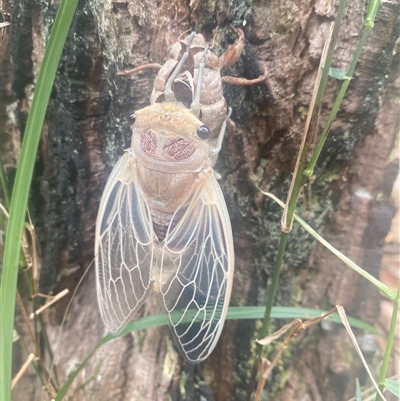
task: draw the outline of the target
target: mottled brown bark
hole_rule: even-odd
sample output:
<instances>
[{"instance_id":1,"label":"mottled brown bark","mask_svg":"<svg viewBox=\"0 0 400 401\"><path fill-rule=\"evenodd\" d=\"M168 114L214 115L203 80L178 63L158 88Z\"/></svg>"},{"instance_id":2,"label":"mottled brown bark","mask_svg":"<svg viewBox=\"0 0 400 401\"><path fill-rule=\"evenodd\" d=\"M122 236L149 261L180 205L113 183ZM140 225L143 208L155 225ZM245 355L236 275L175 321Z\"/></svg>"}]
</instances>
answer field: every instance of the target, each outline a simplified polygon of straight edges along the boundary
<instances>
[{"instance_id":1,"label":"mottled brown bark","mask_svg":"<svg viewBox=\"0 0 400 401\"><path fill-rule=\"evenodd\" d=\"M246 42L242 57L236 65L222 73L252 79L267 71L267 82L248 87L225 86L225 95L237 127L236 132L225 142L216 166L231 216L234 234L236 267L231 305L254 305L265 302L266 282L272 271L279 235L280 208L260 194L252 185L250 177L263 188L285 198L299 143L324 41L338 2L322 0L295 2L287 0L253 1L145 1L93 0L80 3L63 56L50 103L33 183L31 201L42 260L41 291L47 292L74 287L93 258L94 225L101 193L111 168L129 144L130 134L125 117L148 104L155 75L152 71L128 77L117 76L117 72L149 63L163 63L168 57L168 46L184 31L193 28L211 40L216 32L214 51L219 55L237 38L229 27L231 23L245 30ZM393 211L387 190L383 189L385 166L399 127L398 104L398 53L393 54L398 26L399 3L386 1L381 6L377 20L319 162L311 190L306 190L303 209L299 211L309 223L349 257L376 275L379 269L382 244ZM185 365L172 344L168 328L154 329L126 336L104 346L94 355L74 383L68 398L79 400L200 400L244 400L253 358L251 342L257 335L253 321L226 322L220 342L213 354L200 366ZM343 303L348 311L373 323L377 319L379 294L296 226L289 242L277 303L327 309L335 303ZM1 127L10 173L18 150L17 133L23 130L30 90L42 58L45 41L56 11L56 6L30 0L4 2L4 11L9 12L11 25L7 33L11 49L2 48L2 88ZM283 364L289 375L275 371L265 390L276 399L343 400L354 394L354 376L361 376L357 359L342 329L337 327L325 331L319 327L300 336ZM56 353L61 383L105 333L97 308L93 268L90 269L69 310ZM349 2L333 66L346 70L354 51L365 16L366 0ZM41 400L47 397L34 373L30 372L15 389L14 395L17 400ZM65 301L51 310L48 320L50 339L56 345ZM329 83L322 111L321 125L325 120L341 83L332 79ZM150 298L141 314L157 313L154 298ZM174 19L181 22L175 26L170 24Z\"/></svg>"}]
</instances>

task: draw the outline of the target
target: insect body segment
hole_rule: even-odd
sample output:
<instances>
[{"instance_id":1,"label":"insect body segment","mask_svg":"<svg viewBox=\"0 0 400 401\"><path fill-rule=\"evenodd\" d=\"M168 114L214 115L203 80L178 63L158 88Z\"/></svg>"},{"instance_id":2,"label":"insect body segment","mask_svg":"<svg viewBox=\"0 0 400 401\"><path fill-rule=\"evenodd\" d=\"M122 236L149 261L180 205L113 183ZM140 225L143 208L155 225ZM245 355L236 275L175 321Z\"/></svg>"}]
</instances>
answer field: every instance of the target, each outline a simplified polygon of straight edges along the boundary
<instances>
[{"instance_id":1,"label":"insect body segment","mask_svg":"<svg viewBox=\"0 0 400 401\"><path fill-rule=\"evenodd\" d=\"M234 262L233 240L229 217L221 190L213 173L212 167L219 149L210 144L211 131L192 111L181 104L169 101L150 105L131 116L132 127L132 146L116 164L108 180L101 200L96 229L96 264L98 301L102 317L108 329L114 333L121 331L142 305L152 290L160 294L163 307L168 316L171 331L181 355L189 362L197 363L205 359L216 345L224 322L231 292ZM218 144L222 141L226 124L226 116L218 134ZM168 93L168 85L164 96L172 100L175 94L172 90ZM185 59L172 75L178 76L184 65ZM194 36L188 38L188 49ZM200 89L202 85L200 76L197 85Z\"/></svg>"}]
</instances>

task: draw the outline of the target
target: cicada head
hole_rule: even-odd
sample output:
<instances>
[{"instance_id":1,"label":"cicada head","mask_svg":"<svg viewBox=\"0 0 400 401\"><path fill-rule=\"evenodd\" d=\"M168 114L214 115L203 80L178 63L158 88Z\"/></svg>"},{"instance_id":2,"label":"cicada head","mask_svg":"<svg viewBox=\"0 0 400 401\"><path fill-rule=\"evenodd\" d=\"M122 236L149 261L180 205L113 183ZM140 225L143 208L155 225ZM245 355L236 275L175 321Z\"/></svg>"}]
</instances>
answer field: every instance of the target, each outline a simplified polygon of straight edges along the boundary
<instances>
[{"instance_id":1,"label":"cicada head","mask_svg":"<svg viewBox=\"0 0 400 401\"><path fill-rule=\"evenodd\" d=\"M132 126L132 143L131 152L139 162L150 169L163 172L196 172L210 165L210 150L207 141L211 135L210 130L186 108L176 103L155 103L135 113L135 120Z\"/></svg>"}]
</instances>

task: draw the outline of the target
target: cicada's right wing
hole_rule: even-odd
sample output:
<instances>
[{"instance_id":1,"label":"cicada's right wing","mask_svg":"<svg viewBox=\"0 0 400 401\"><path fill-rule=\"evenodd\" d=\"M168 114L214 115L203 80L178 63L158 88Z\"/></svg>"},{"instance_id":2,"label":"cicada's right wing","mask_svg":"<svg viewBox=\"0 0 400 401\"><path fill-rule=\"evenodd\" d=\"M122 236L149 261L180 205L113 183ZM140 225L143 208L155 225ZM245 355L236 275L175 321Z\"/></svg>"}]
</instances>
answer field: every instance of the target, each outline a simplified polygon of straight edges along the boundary
<instances>
[{"instance_id":1,"label":"cicada's right wing","mask_svg":"<svg viewBox=\"0 0 400 401\"><path fill-rule=\"evenodd\" d=\"M164 307L167 313L171 331L181 355L190 363L198 363L207 358L216 345L224 324L232 288L234 264L234 256L232 232L228 213L222 192L214 176L207 173L199 173L200 184L187 206L177 210L172 219L166 237L162 253L160 282Z\"/></svg>"},{"instance_id":2,"label":"cicada's right wing","mask_svg":"<svg viewBox=\"0 0 400 401\"><path fill-rule=\"evenodd\" d=\"M143 303L151 287L152 268L154 255L152 222L149 209L135 181L134 158L127 152L116 164L107 182L100 204L96 226L95 251L97 295L99 306L103 320L109 331L113 333L121 331L131 319L133 315Z\"/></svg>"}]
</instances>

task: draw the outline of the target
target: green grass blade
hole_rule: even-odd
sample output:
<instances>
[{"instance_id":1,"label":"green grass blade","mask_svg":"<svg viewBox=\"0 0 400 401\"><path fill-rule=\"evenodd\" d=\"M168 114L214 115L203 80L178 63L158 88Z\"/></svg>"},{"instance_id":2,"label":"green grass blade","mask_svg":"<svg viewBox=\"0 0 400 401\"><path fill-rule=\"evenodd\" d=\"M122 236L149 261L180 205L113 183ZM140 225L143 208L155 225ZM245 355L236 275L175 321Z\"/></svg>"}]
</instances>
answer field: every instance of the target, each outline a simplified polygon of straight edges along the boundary
<instances>
[{"instance_id":1,"label":"green grass blade","mask_svg":"<svg viewBox=\"0 0 400 401\"><path fill-rule=\"evenodd\" d=\"M385 383L385 385L386 389L396 396L400 398L400 382L396 380L388 379L387 379Z\"/></svg>"},{"instance_id":2,"label":"green grass blade","mask_svg":"<svg viewBox=\"0 0 400 401\"><path fill-rule=\"evenodd\" d=\"M41 68L39 72L36 89L33 97L32 106L29 114L13 191L10 206L10 218L8 223L4 253L4 262L0 288L0 400L5 401L11 400L11 368L12 364L13 330L15 307L15 298L22 233L25 220L29 190L38 146L48 102L61 55L78 0L63 0L60 5L44 56Z\"/></svg>"},{"instance_id":3,"label":"green grass blade","mask_svg":"<svg viewBox=\"0 0 400 401\"><path fill-rule=\"evenodd\" d=\"M398 323L397 319L399 310L400 302L400 283L397 288L397 292L393 307L390 325L386 343L386 345L379 378L379 388L382 392L387 384L386 376L389 366L389 364L394 345L395 345L396 332L398 327ZM382 399L378 393L374 401L379 401Z\"/></svg>"},{"instance_id":4,"label":"green grass blade","mask_svg":"<svg viewBox=\"0 0 400 401\"><path fill-rule=\"evenodd\" d=\"M356 379L356 392L355 397L356 401L362 401L361 393L361 389L358 377Z\"/></svg>"},{"instance_id":5,"label":"green grass blade","mask_svg":"<svg viewBox=\"0 0 400 401\"><path fill-rule=\"evenodd\" d=\"M116 335L109 334L101 339L83 361L69 377L55 397L55 401L61 401L68 391L76 377L90 359L101 346L109 342L130 332L162 326L168 324L168 320L166 315L154 315L145 317L131 323L120 333ZM317 317L326 312L321 310L303 308L287 307L273 307L271 313L271 318L282 319L293 319L298 318L305 319L309 319ZM264 317L265 306L251 306L249 307L231 307L228 309L227 320L255 319L260 319ZM349 317L348 320L352 327L360 328L368 331L377 335L377 330L372 326L357 319ZM326 320L341 324L341 320L338 314L336 313L329 316Z\"/></svg>"}]
</instances>

